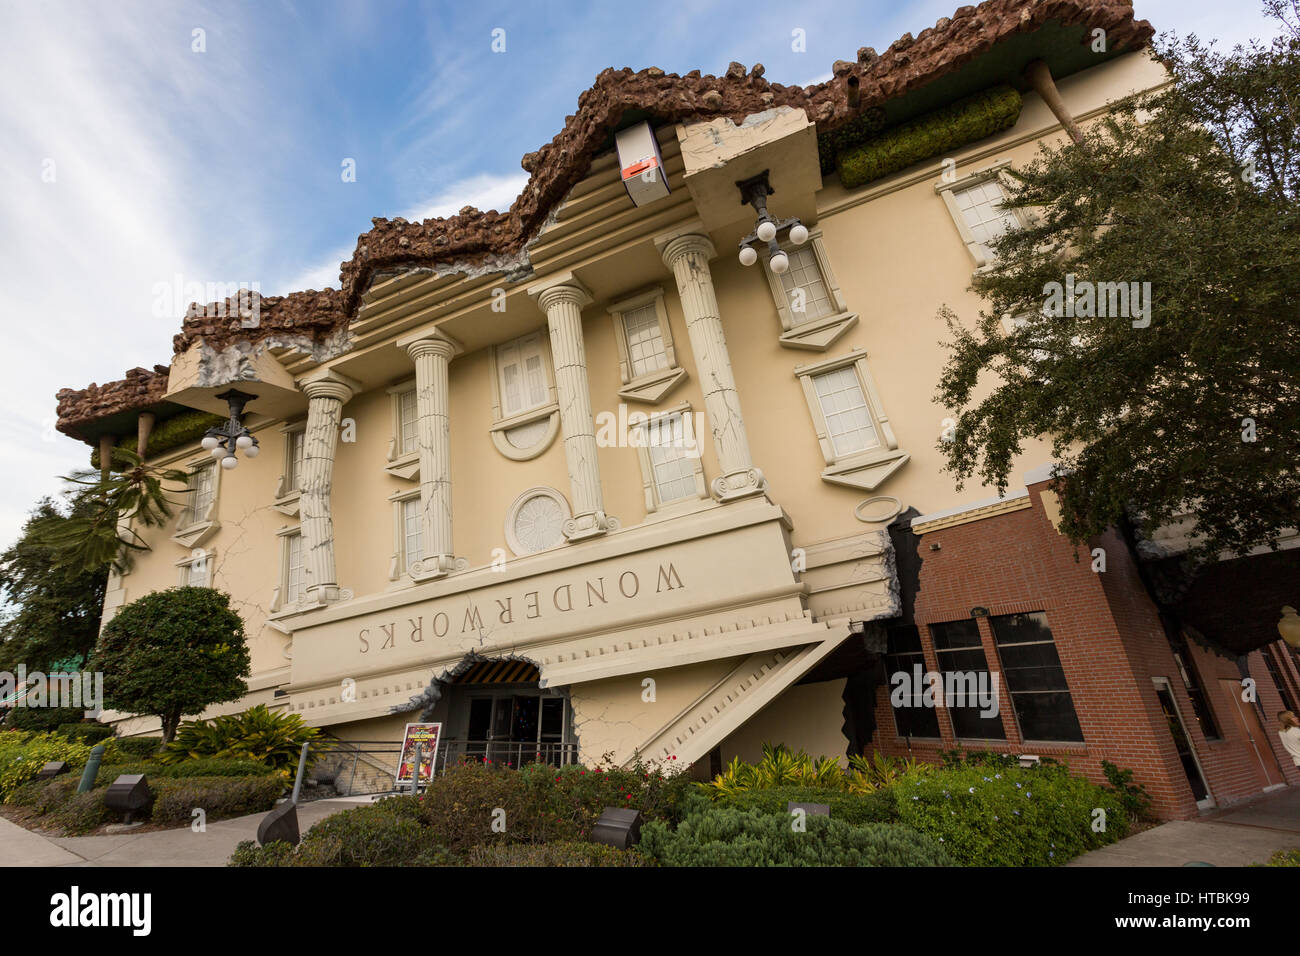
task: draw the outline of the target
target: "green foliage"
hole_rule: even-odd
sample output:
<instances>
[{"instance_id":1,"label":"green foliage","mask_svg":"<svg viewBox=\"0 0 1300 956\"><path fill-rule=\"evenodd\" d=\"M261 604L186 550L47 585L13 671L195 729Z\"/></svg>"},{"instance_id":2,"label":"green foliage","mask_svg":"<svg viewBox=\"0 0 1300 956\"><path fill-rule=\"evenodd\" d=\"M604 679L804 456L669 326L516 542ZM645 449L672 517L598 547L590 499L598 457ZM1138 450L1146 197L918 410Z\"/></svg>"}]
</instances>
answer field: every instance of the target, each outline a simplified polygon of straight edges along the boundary
<instances>
[{"instance_id":1,"label":"green foliage","mask_svg":"<svg viewBox=\"0 0 1300 956\"><path fill-rule=\"evenodd\" d=\"M1300 848L1291 848L1274 852L1267 862L1259 865L1269 867L1300 867Z\"/></svg>"},{"instance_id":2,"label":"green foliage","mask_svg":"<svg viewBox=\"0 0 1300 956\"><path fill-rule=\"evenodd\" d=\"M947 852L935 842L906 827L884 824L851 825L831 817L805 816L803 832L795 828L796 817L724 808L713 808L686 818L675 831L660 821L644 825L638 851L665 866L942 866L950 864Z\"/></svg>"},{"instance_id":3,"label":"green foliage","mask_svg":"<svg viewBox=\"0 0 1300 956\"><path fill-rule=\"evenodd\" d=\"M156 796L150 814L151 820L158 824L182 826L191 823L194 808L202 808L208 821L241 816L270 810L285 788L284 780L278 776L212 776L198 777L152 779L148 781Z\"/></svg>"},{"instance_id":4,"label":"green foliage","mask_svg":"<svg viewBox=\"0 0 1300 956\"><path fill-rule=\"evenodd\" d=\"M62 727L81 718L85 712L85 708L59 708L18 706L11 710L6 721L6 726L23 731L46 732L57 732Z\"/></svg>"},{"instance_id":5,"label":"green foliage","mask_svg":"<svg viewBox=\"0 0 1300 956\"><path fill-rule=\"evenodd\" d=\"M880 133L886 122L884 110L878 106L863 111L859 116L833 131L818 134L818 147L821 172L825 176L835 171L837 157L844 151Z\"/></svg>"},{"instance_id":6,"label":"green foliage","mask_svg":"<svg viewBox=\"0 0 1300 956\"><path fill-rule=\"evenodd\" d=\"M11 793L7 802L11 805L27 808L39 815L47 814L68 801L75 792L78 782L71 774L48 780L31 780L19 786Z\"/></svg>"},{"instance_id":7,"label":"green foliage","mask_svg":"<svg viewBox=\"0 0 1300 956\"><path fill-rule=\"evenodd\" d=\"M112 727L102 724L101 723L69 723L58 725L57 732L61 735L71 740L79 740L93 744L111 738L114 732Z\"/></svg>"},{"instance_id":8,"label":"green foliage","mask_svg":"<svg viewBox=\"0 0 1300 956\"><path fill-rule=\"evenodd\" d=\"M1219 55L1192 38L1157 45L1173 84L1162 91L1117 105L1113 113L1083 130L1083 143L1043 146L1037 159L1013 172L1017 185L1010 206L1032 211L1031 222L991 243L997 263L972 284L986 305L975 323L944 309L952 341L935 400L955 420L956 429L937 444L958 482L974 477L1004 493L1025 443L1048 435L1058 467L1054 487L1062 502L1062 530L1078 544L1131 519L1146 537L1187 513L1196 519L1195 558L1274 544L1300 518L1300 336L1300 139L1300 27L1275 3L1268 8L1284 27L1277 39ZM1150 283L1149 313L1114 316L1110 291L1096 296L1106 307L1052 300L1070 276L1077 295L1100 283ZM1003 316L1025 318L1006 329Z\"/></svg>"},{"instance_id":9,"label":"green foliage","mask_svg":"<svg viewBox=\"0 0 1300 956\"><path fill-rule=\"evenodd\" d=\"M477 846L470 849L465 858L464 865L472 867L644 867L652 864L636 850L622 850L604 845L582 842L558 842L539 845L523 845Z\"/></svg>"},{"instance_id":10,"label":"green foliage","mask_svg":"<svg viewBox=\"0 0 1300 956\"><path fill-rule=\"evenodd\" d=\"M176 779L190 777L265 777L276 775L283 781L288 779L287 772L261 762L243 759L207 758L196 758L172 764L163 764L157 761L129 760L102 764L97 775L97 782L106 784L123 774L144 774L151 778Z\"/></svg>"},{"instance_id":11,"label":"green foliage","mask_svg":"<svg viewBox=\"0 0 1300 956\"><path fill-rule=\"evenodd\" d=\"M0 626L0 669L15 672L20 662L30 671L46 671L71 662L79 667L91 652L99 632L108 569L101 567L89 569L59 566L60 552L43 539L53 529L89 517L93 510L87 501L73 501L63 510L48 498L41 500L29 516L17 541L0 554L0 603L12 604L14 611Z\"/></svg>"},{"instance_id":12,"label":"green foliage","mask_svg":"<svg viewBox=\"0 0 1300 956\"><path fill-rule=\"evenodd\" d=\"M1017 121L1021 108L1021 95L1012 87L1000 86L967 97L948 106L886 131L856 147L840 152L836 161L844 188L853 188L883 177L935 156L950 153L962 146L1010 127Z\"/></svg>"},{"instance_id":13,"label":"green foliage","mask_svg":"<svg viewBox=\"0 0 1300 956\"><path fill-rule=\"evenodd\" d=\"M1151 818L1152 799L1144 786L1133 782L1134 772L1130 769L1122 769L1110 761L1102 760L1101 766L1109 784L1102 788L1118 797L1127 815L1134 820L1145 820Z\"/></svg>"},{"instance_id":14,"label":"green foliage","mask_svg":"<svg viewBox=\"0 0 1300 956\"><path fill-rule=\"evenodd\" d=\"M40 822L43 828L54 830L68 836L83 835L104 824L119 820L118 814L104 805L105 789L100 789L78 794L72 788L64 802L50 809Z\"/></svg>"},{"instance_id":15,"label":"green foliage","mask_svg":"<svg viewBox=\"0 0 1300 956\"><path fill-rule=\"evenodd\" d=\"M24 732L0 733L0 802L7 802L17 788L28 781L34 779L45 763L52 761L66 761L74 771L84 767L91 748L89 744L71 741L54 733L31 734Z\"/></svg>"},{"instance_id":16,"label":"green foliage","mask_svg":"<svg viewBox=\"0 0 1300 956\"><path fill-rule=\"evenodd\" d=\"M1080 854L1121 839L1127 832L1129 823L1119 799L1085 779L1071 776L1065 766L1053 765L1029 769L970 762L904 778L891 788L902 822L941 842L959 864L981 866L1057 866ZM1096 808L1105 811L1105 831L1093 831Z\"/></svg>"},{"instance_id":17,"label":"green foliage","mask_svg":"<svg viewBox=\"0 0 1300 956\"><path fill-rule=\"evenodd\" d=\"M134 452L121 448L114 451L114 460L122 465L121 472L110 472L106 477L97 472L80 472L62 479L76 488L70 493L72 508L70 516L37 521L31 526L37 540L54 554L54 567L76 573L97 574L110 569L126 571L130 552L150 550L138 529L162 526L172 516L170 494L182 492L189 479L185 472L173 469L158 469L145 466Z\"/></svg>"},{"instance_id":18,"label":"green foliage","mask_svg":"<svg viewBox=\"0 0 1300 956\"><path fill-rule=\"evenodd\" d=\"M736 756L724 771L704 786L715 798L743 792L748 790L787 786L813 787L828 789L845 789L849 781L835 758L823 756L813 759L803 751L794 752L783 744L763 743L762 748L763 755L758 764L745 763Z\"/></svg>"},{"instance_id":19,"label":"green foliage","mask_svg":"<svg viewBox=\"0 0 1300 956\"><path fill-rule=\"evenodd\" d=\"M209 720L186 721L180 728L177 737L155 758L162 764L178 763L204 757L255 761L285 772L296 770L303 744L310 741L317 744L308 750L308 769L326 746L318 741L319 729L306 726L299 715L271 711L264 705L259 705L240 714L220 716Z\"/></svg>"},{"instance_id":20,"label":"green foliage","mask_svg":"<svg viewBox=\"0 0 1300 956\"><path fill-rule=\"evenodd\" d=\"M221 424L227 419L223 416L201 411L188 411L157 423L150 432L144 455L146 459L186 444L199 441L210 427ZM117 457L120 450L134 452L138 447L138 434L130 433L116 439L113 467L120 470L123 466L123 461ZM90 462L92 468L99 469L100 465L98 446L92 450Z\"/></svg>"},{"instance_id":21,"label":"green foliage","mask_svg":"<svg viewBox=\"0 0 1300 956\"><path fill-rule=\"evenodd\" d=\"M250 665L242 618L229 607L229 595L209 587L179 587L153 592L122 607L104 629L91 663L92 669L104 671L104 707L129 713L157 715L162 721L164 740L171 740L183 714L200 712L212 704L237 700L246 693Z\"/></svg>"},{"instance_id":22,"label":"green foliage","mask_svg":"<svg viewBox=\"0 0 1300 956\"><path fill-rule=\"evenodd\" d=\"M791 786L780 786L743 791L718 797L715 802L717 806L746 810L756 810L767 814L788 815L787 804L791 802L825 804L829 806L831 817L853 825L897 822L899 817L894 797L886 787L863 793L831 790L822 788Z\"/></svg>"},{"instance_id":23,"label":"green foliage","mask_svg":"<svg viewBox=\"0 0 1300 956\"><path fill-rule=\"evenodd\" d=\"M349 809L326 818L312 827L295 850L285 843L273 843L263 848L250 841L240 842L230 860L230 866L307 866L311 867L438 866L453 864L454 859L446 850L431 841L429 831L416 820L388 806L390 801Z\"/></svg>"},{"instance_id":24,"label":"green foliage","mask_svg":"<svg viewBox=\"0 0 1300 956\"><path fill-rule=\"evenodd\" d=\"M129 757L145 759L152 757L159 751L163 744L162 737L130 737L126 738L119 738L117 742L121 751Z\"/></svg>"}]
</instances>

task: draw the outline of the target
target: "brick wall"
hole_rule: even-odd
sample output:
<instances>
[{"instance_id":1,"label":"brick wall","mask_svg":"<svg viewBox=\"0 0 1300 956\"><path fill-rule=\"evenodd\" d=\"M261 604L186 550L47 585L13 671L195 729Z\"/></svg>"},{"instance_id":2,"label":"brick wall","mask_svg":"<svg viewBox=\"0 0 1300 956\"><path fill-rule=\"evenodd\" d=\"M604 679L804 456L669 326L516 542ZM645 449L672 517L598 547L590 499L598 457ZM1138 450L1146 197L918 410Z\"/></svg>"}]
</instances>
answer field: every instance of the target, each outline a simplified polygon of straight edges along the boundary
<instances>
[{"instance_id":1,"label":"brick wall","mask_svg":"<svg viewBox=\"0 0 1300 956\"><path fill-rule=\"evenodd\" d=\"M919 628L928 670L939 671L928 624L971 618L972 607L986 607L990 615L1043 611L1052 630L1085 742L1049 744L1022 740L1005 682L1000 682L1000 708L1006 741L957 740L946 710L938 709L941 740L907 740L898 735L889 703L889 686L880 688L877 699L877 729L872 746L889 754L936 760L941 749L982 749L1053 757L1097 782L1105 782L1100 763L1104 758L1131 770L1152 795L1157 813L1164 818L1189 818L1198 811L1152 683L1152 676L1166 677L1219 807L1259 792L1256 750L1236 722L1221 721L1222 742L1205 741L1154 605L1149 599L1124 542L1113 532L1092 543L1105 551L1106 571L1094 573L1089 549L1077 549L1056 531L1043 507L1044 484L1029 487L1032 507L926 533L917 539L922 565L914 618ZM1267 761L1273 753L1288 783L1300 784L1300 775L1281 751L1273 715L1283 707L1258 651L1249 663L1266 715ZM1238 676L1236 664L1194 647L1193 653L1216 716L1232 703L1217 679ZM977 619L989 670L1001 668L987 617ZM1291 653L1274 655L1300 701L1300 676Z\"/></svg>"}]
</instances>

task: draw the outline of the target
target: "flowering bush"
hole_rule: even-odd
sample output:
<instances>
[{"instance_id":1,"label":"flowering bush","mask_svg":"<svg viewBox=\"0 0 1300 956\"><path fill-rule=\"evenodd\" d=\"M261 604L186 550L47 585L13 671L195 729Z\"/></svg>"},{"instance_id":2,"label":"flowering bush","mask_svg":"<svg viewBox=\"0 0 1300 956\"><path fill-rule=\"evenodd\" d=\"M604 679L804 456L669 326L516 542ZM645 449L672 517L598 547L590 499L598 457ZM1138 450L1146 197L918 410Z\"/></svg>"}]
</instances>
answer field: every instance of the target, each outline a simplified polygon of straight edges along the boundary
<instances>
[{"instance_id":1,"label":"flowering bush","mask_svg":"<svg viewBox=\"0 0 1300 956\"><path fill-rule=\"evenodd\" d=\"M53 761L66 761L74 771L84 767L91 749L90 744L71 741L55 733L6 732L0 735L0 802L6 802L19 786L35 778L46 762Z\"/></svg>"},{"instance_id":2,"label":"flowering bush","mask_svg":"<svg viewBox=\"0 0 1300 956\"><path fill-rule=\"evenodd\" d=\"M900 821L942 843L959 864L986 866L1057 866L1080 854L1118 840L1128 832L1129 822L1119 797L1082 778L1071 776L1065 765L1049 765L1028 769L991 763L965 763L946 767L924 775L908 774L890 789L897 803Z\"/></svg>"}]
</instances>

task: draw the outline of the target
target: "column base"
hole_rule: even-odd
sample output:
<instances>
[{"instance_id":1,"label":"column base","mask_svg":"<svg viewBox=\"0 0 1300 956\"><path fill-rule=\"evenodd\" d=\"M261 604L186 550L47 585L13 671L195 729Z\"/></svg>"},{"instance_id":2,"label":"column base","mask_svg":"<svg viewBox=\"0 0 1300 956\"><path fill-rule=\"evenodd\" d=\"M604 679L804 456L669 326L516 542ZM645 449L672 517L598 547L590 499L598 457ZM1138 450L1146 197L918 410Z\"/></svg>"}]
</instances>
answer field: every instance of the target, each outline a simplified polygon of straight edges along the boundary
<instances>
[{"instance_id":1,"label":"column base","mask_svg":"<svg viewBox=\"0 0 1300 956\"><path fill-rule=\"evenodd\" d=\"M563 533L568 542L572 543L590 538L599 536L611 531L616 531L621 525L618 519L599 511L574 516L566 521L563 528Z\"/></svg>"},{"instance_id":2,"label":"column base","mask_svg":"<svg viewBox=\"0 0 1300 956\"><path fill-rule=\"evenodd\" d=\"M412 564L408 572L413 581L419 582L429 580L467 570L469 566L468 559L447 554L430 556L422 559Z\"/></svg>"},{"instance_id":3,"label":"column base","mask_svg":"<svg viewBox=\"0 0 1300 956\"><path fill-rule=\"evenodd\" d=\"M722 502L745 498L766 493L768 483L759 468L751 468L746 470L733 472L715 478L711 486L713 497Z\"/></svg>"},{"instance_id":4,"label":"column base","mask_svg":"<svg viewBox=\"0 0 1300 956\"><path fill-rule=\"evenodd\" d=\"M353 590L340 588L336 585L328 585L320 587L308 588L299 606L304 607L323 606L334 603L351 600L354 596Z\"/></svg>"}]
</instances>

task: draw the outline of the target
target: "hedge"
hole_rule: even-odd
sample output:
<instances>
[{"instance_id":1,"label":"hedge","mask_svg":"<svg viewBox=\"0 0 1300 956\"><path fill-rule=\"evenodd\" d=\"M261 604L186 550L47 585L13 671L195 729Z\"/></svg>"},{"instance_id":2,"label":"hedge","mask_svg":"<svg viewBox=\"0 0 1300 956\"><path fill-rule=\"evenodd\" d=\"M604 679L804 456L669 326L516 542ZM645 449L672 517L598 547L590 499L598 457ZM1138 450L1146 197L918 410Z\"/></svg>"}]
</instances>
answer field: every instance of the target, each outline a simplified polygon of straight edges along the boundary
<instances>
[{"instance_id":1,"label":"hedge","mask_svg":"<svg viewBox=\"0 0 1300 956\"><path fill-rule=\"evenodd\" d=\"M59 725L56 732L68 739L92 743L97 743L113 736L114 732L111 726L95 723L72 723Z\"/></svg>"},{"instance_id":2,"label":"hedge","mask_svg":"<svg viewBox=\"0 0 1300 956\"><path fill-rule=\"evenodd\" d=\"M964 145L1008 128L1017 121L1021 108L1021 95L1010 86L998 86L976 94L889 130L858 146L841 152L836 160L841 182L846 189L859 186L903 169L929 158L951 152Z\"/></svg>"},{"instance_id":3,"label":"hedge","mask_svg":"<svg viewBox=\"0 0 1300 956\"><path fill-rule=\"evenodd\" d=\"M275 775L279 772L274 768L256 761L235 759L198 758L175 764L166 765L143 761L126 761L101 765L97 775L97 785L106 785L122 774L144 774L151 779L174 779L194 777L263 777Z\"/></svg>"},{"instance_id":4,"label":"hedge","mask_svg":"<svg viewBox=\"0 0 1300 956\"><path fill-rule=\"evenodd\" d=\"M714 806L757 811L785 816L788 812L787 804L791 802L827 804L832 818L854 825L898 822L899 816L895 800L887 788L863 794L821 788L784 786L749 790L721 797L714 802Z\"/></svg>"},{"instance_id":5,"label":"hedge","mask_svg":"<svg viewBox=\"0 0 1300 956\"><path fill-rule=\"evenodd\" d=\"M209 427L220 424L226 420L223 416L201 411L184 412L156 424L152 430L146 445L144 458L148 459L182 445L200 440ZM117 439L114 446L134 452L138 449L138 434L132 432ZM91 452L91 468L100 468L98 446ZM123 464L115 461L113 470L122 470Z\"/></svg>"},{"instance_id":6,"label":"hedge","mask_svg":"<svg viewBox=\"0 0 1300 956\"><path fill-rule=\"evenodd\" d=\"M240 842L228 865L240 867L336 867L387 866L436 866L454 864L454 857L443 847L432 841L428 829L407 814L383 803L357 807L329 816L312 827L295 850L284 843L274 843L262 848L252 841Z\"/></svg>"},{"instance_id":7,"label":"hedge","mask_svg":"<svg viewBox=\"0 0 1300 956\"><path fill-rule=\"evenodd\" d=\"M634 850L622 850L601 844L585 842L558 842L538 845L475 846L466 854L464 865L471 867L641 867L653 865L648 858Z\"/></svg>"},{"instance_id":8,"label":"hedge","mask_svg":"<svg viewBox=\"0 0 1300 956\"><path fill-rule=\"evenodd\" d=\"M907 827L888 824L869 824L855 826L832 817L805 815L802 829L796 828L794 815L775 815L756 810L722 808L691 815L674 831L661 821L644 825L638 851L664 866L943 866L952 864L943 846Z\"/></svg>"},{"instance_id":9,"label":"hedge","mask_svg":"<svg viewBox=\"0 0 1300 956\"><path fill-rule=\"evenodd\" d=\"M161 749L164 740L160 737L128 737L126 738L118 738L117 743L122 752L129 757L136 758L150 758Z\"/></svg>"}]
</instances>

